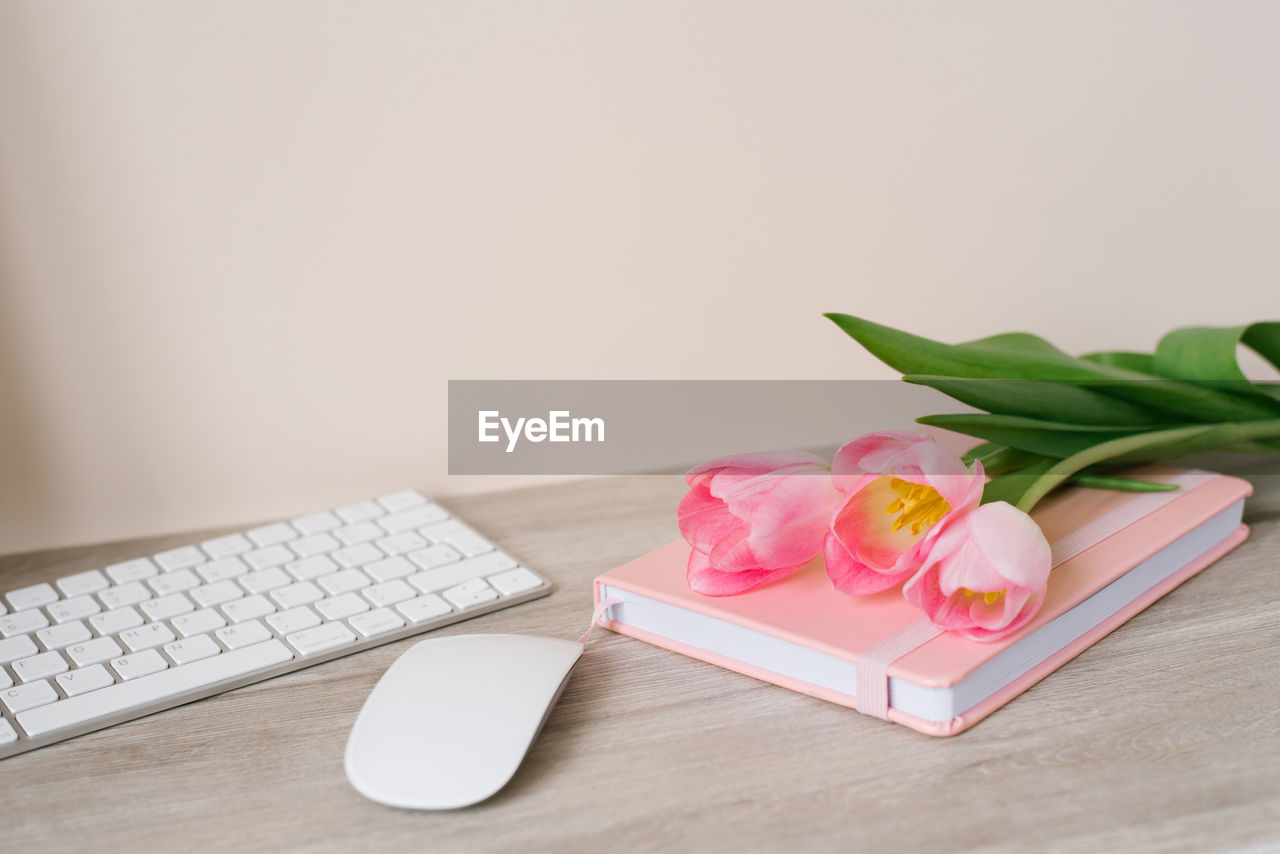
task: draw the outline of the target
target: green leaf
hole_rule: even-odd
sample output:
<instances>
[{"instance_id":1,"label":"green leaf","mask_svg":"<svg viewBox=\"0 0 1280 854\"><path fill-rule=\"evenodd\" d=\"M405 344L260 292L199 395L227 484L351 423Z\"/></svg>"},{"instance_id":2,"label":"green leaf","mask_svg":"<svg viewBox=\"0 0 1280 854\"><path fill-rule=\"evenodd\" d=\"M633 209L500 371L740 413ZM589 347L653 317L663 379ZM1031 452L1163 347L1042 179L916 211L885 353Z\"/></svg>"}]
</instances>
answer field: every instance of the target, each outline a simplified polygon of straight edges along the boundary
<instances>
[{"instance_id":1,"label":"green leaf","mask_svg":"<svg viewBox=\"0 0 1280 854\"><path fill-rule=\"evenodd\" d=\"M1097 364L1115 367L1145 374L1155 375L1152 354L1122 351L1107 351L1084 354L1080 358Z\"/></svg>"},{"instance_id":2,"label":"green leaf","mask_svg":"<svg viewBox=\"0 0 1280 854\"><path fill-rule=\"evenodd\" d=\"M1104 369L1080 363L1048 342L1027 333L1011 333L957 345L944 344L849 315L830 313L826 316L883 362L904 374L996 379L1075 380L1105 379L1110 376Z\"/></svg>"},{"instance_id":3,"label":"green leaf","mask_svg":"<svg viewBox=\"0 0 1280 854\"><path fill-rule=\"evenodd\" d=\"M1280 389L1273 385L1253 385L1245 376L1238 364L1237 349L1242 344L1251 348L1274 366L1280 368L1280 322L1260 322L1245 326L1225 327L1189 327L1174 330L1163 337L1159 343L1154 358L1154 371L1170 379L1195 381L1230 391L1262 395L1272 399L1280 399Z\"/></svg>"},{"instance_id":4,"label":"green leaf","mask_svg":"<svg viewBox=\"0 0 1280 854\"><path fill-rule=\"evenodd\" d=\"M1150 425L1161 420L1163 416L1148 409L1075 384L1026 380L999 380L913 375L902 377L906 382L928 386L964 403L995 414L1018 415L1050 421L1108 425Z\"/></svg>"},{"instance_id":5,"label":"green leaf","mask_svg":"<svg viewBox=\"0 0 1280 854\"><path fill-rule=\"evenodd\" d=\"M1100 392L1205 421L1249 420L1271 418L1278 414L1277 408L1251 397L1242 397L1191 384L1153 378L1138 372L1073 358L1042 339L1026 333L1011 333L957 345L948 345L845 314L831 313L825 315L882 361L904 374L929 375L978 379L1012 379L1077 382L1097 387Z\"/></svg>"},{"instance_id":6,"label":"green leaf","mask_svg":"<svg viewBox=\"0 0 1280 854\"><path fill-rule=\"evenodd\" d=\"M984 443L962 456L965 462L980 461L986 474L992 476L1022 469L1042 459L1041 455L1019 449L1006 447L993 443ZM975 454L979 449L983 449L981 453Z\"/></svg>"},{"instance_id":7,"label":"green leaf","mask_svg":"<svg viewBox=\"0 0 1280 854\"><path fill-rule=\"evenodd\" d=\"M1004 474L992 478L984 487L981 503L986 504L1003 501L1013 504L1037 481L1040 476L1057 462L1054 458L1041 457L1034 463L1016 472Z\"/></svg>"},{"instance_id":8,"label":"green leaf","mask_svg":"<svg viewBox=\"0 0 1280 854\"><path fill-rule=\"evenodd\" d=\"M1280 369L1280 322L1272 321L1232 327L1190 327L1173 330L1160 339L1154 358L1155 373L1172 379L1191 380L1213 383L1224 382L1234 385L1249 382L1238 366L1237 348L1241 343L1250 347L1274 366Z\"/></svg>"},{"instance_id":9,"label":"green leaf","mask_svg":"<svg viewBox=\"0 0 1280 854\"><path fill-rule=\"evenodd\" d=\"M1003 450L1006 448L998 443L984 442L965 452L962 456L962 460L967 463L977 459L982 459L995 453Z\"/></svg>"},{"instance_id":10,"label":"green leaf","mask_svg":"<svg viewBox=\"0 0 1280 854\"><path fill-rule=\"evenodd\" d=\"M924 416L916 420L920 423L950 430L1032 453L1059 458L1070 456L1102 442L1153 430L1150 425L1137 427L1084 425L1036 420L1017 416L978 414L945 414Z\"/></svg>"}]
</instances>

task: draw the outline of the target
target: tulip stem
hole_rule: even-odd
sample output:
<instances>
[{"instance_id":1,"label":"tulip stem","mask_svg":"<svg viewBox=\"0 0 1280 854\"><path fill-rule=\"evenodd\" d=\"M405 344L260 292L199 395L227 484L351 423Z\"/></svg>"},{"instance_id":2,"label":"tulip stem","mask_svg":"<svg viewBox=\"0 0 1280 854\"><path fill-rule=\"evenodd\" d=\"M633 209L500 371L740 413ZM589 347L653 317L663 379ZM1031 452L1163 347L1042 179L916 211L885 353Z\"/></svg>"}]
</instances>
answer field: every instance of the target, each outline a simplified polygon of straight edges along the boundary
<instances>
[{"instance_id":1,"label":"tulip stem","mask_svg":"<svg viewBox=\"0 0 1280 854\"><path fill-rule=\"evenodd\" d=\"M1086 468L1114 458L1167 446L1184 445L1186 453L1205 450L1242 441L1280 437L1280 418L1265 421L1233 422L1199 425L1146 432L1100 443L1059 461L1032 482L1017 502L1018 509L1028 512L1049 492Z\"/></svg>"},{"instance_id":2,"label":"tulip stem","mask_svg":"<svg viewBox=\"0 0 1280 854\"><path fill-rule=\"evenodd\" d=\"M1180 488L1178 484L1146 481L1130 478L1080 474L1071 479L1077 485L1093 488L1135 492L1158 492L1173 491Z\"/></svg>"}]
</instances>

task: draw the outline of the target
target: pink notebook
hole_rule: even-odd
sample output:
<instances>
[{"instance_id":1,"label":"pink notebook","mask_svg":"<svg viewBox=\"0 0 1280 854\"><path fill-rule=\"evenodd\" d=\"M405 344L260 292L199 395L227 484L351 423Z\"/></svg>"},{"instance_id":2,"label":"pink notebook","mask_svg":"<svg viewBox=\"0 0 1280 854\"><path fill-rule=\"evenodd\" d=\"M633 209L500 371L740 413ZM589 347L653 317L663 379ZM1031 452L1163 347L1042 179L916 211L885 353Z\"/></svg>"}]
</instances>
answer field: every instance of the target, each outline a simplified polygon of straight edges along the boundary
<instances>
[{"instance_id":1,"label":"pink notebook","mask_svg":"<svg viewBox=\"0 0 1280 854\"><path fill-rule=\"evenodd\" d=\"M1175 492L1131 493L1081 488L1064 489L1042 502L1033 513L1054 549L1054 564L1043 605L1033 622L1001 641L981 644L947 632L919 641L921 613L904 601L898 589L860 598L834 591L819 559L786 580L734 597L707 597L689 590L684 576L690 547L678 540L598 577L595 584L595 601L618 600L603 611L600 625L656 645L819 698L872 713L931 735L955 735L982 719L1243 541L1249 531L1240 521L1250 485L1243 480L1205 472L1149 467L1133 473L1152 480L1177 481L1182 487ZM879 706L869 701L878 692Z\"/></svg>"}]
</instances>

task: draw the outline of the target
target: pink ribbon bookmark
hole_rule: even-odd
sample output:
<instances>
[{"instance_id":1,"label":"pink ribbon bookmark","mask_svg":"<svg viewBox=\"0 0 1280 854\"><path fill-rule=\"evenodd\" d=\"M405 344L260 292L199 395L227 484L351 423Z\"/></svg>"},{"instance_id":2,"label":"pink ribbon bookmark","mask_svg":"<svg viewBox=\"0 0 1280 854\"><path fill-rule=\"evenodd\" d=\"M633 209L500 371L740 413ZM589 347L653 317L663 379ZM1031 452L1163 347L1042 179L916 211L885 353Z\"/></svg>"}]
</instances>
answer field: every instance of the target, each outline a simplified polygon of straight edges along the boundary
<instances>
[{"instance_id":1,"label":"pink ribbon bookmark","mask_svg":"<svg viewBox=\"0 0 1280 854\"><path fill-rule=\"evenodd\" d=\"M590 623L586 631L577 639L579 643L585 644L595 628L604 616L606 610L613 605L617 604L621 604L623 600L616 598L607 598L600 601L596 606L593 612Z\"/></svg>"}]
</instances>

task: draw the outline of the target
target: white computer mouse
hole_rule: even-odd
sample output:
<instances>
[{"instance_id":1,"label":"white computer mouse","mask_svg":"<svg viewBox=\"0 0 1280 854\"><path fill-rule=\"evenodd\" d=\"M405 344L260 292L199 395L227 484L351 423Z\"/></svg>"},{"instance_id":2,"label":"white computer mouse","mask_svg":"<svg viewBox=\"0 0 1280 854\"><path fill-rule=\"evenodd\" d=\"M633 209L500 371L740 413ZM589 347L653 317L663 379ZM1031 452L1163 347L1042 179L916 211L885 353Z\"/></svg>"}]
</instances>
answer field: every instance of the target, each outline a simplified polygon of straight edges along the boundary
<instances>
[{"instance_id":1,"label":"white computer mouse","mask_svg":"<svg viewBox=\"0 0 1280 854\"><path fill-rule=\"evenodd\" d=\"M584 648L582 643L560 639L502 634L478 634L433 638L412 646L387 670L368 697L351 731L345 754L345 771L352 785L364 796L389 806L419 809L452 809L475 804L495 794L511 779L562 691Z\"/></svg>"}]
</instances>

